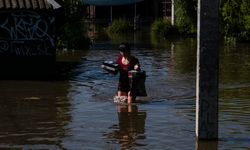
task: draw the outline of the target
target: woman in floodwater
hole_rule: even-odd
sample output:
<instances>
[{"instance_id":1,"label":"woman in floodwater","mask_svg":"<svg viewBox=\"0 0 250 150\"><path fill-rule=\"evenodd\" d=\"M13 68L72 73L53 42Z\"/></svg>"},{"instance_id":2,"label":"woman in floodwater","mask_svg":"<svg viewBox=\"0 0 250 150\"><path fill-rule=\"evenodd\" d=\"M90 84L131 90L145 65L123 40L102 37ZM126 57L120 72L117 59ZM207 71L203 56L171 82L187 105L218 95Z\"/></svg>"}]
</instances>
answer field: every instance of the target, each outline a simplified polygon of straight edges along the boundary
<instances>
[{"instance_id":1,"label":"woman in floodwater","mask_svg":"<svg viewBox=\"0 0 250 150\"><path fill-rule=\"evenodd\" d=\"M127 96L127 103L130 104L134 102L135 102L136 96L135 94L131 92L130 86L129 79L128 75L130 70L135 70L139 71L140 70L140 66L139 61L136 57L131 55L130 51L130 47L128 43L123 43L119 45L120 54L117 59L116 62L118 65L120 73L118 88L117 96Z\"/></svg>"}]
</instances>

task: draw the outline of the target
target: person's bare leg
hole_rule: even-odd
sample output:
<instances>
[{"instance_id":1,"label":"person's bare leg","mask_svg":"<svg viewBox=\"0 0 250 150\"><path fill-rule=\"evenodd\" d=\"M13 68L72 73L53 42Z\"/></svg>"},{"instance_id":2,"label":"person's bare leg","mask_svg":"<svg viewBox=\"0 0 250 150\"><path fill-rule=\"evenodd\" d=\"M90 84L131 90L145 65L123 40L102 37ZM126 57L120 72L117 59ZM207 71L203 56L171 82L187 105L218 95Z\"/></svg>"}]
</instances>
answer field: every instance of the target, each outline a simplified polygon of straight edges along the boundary
<instances>
[{"instance_id":1,"label":"person's bare leg","mask_svg":"<svg viewBox=\"0 0 250 150\"><path fill-rule=\"evenodd\" d=\"M123 92L119 91L117 92L117 96L121 96L121 93Z\"/></svg>"},{"instance_id":2,"label":"person's bare leg","mask_svg":"<svg viewBox=\"0 0 250 150\"><path fill-rule=\"evenodd\" d=\"M132 105L128 105L128 110L127 111L131 113L133 110L132 109Z\"/></svg>"},{"instance_id":3,"label":"person's bare leg","mask_svg":"<svg viewBox=\"0 0 250 150\"><path fill-rule=\"evenodd\" d=\"M135 102L135 98L132 96L128 96L128 104L134 103Z\"/></svg>"},{"instance_id":4,"label":"person's bare leg","mask_svg":"<svg viewBox=\"0 0 250 150\"><path fill-rule=\"evenodd\" d=\"M128 102L126 103L130 104L134 102L135 102L135 96L130 96L130 91L128 94Z\"/></svg>"},{"instance_id":5,"label":"person's bare leg","mask_svg":"<svg viewBox=\"0 0 250 150\"><path fill-rule=\"evenodd\" d=\"M126 92L118 91L117 96L127 96L128 94Z\"/></svg>"}]
</instances>

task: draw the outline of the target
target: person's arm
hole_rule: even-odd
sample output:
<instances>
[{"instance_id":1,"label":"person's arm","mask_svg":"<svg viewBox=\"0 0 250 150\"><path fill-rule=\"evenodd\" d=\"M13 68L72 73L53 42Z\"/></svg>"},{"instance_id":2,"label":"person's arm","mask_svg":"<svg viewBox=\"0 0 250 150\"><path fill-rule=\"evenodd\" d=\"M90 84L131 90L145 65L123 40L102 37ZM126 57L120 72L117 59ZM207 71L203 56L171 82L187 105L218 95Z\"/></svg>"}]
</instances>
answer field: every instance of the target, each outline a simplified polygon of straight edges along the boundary
<instances>
[{"instance_id":1,"label":"person's arm","mask_svg":"<svg viewBox=\"0 0 250 150\"><path fill-rule=\"evenodd\" d=\"M120 55L119 55L116 60L116 64L118 64L118 71L122 70L121 69L121 65L120 67L121 61L122 56Z\"/></svg>"},{"instance_id":2,"label":"person's arm","mask_svg":"<svg viewBox=\"0 0 250 150\"><path fill-rule=\"evenodd\" d=\"M102 68L110 73L115 75L116 74L118 73L118 65L112 61L107 61L103 62L103 64L101 66Z\"/></svg>"},{"instance_id":3,"label":"person's arm","mask_svg":"<svg viewBox=\"0 0 250 150\"><path fill-rule=\"evenodd\" d=\"M136 57L135 60L134 70L139 71L141 70L139 61Z\"/></svg>"}]
</instances>

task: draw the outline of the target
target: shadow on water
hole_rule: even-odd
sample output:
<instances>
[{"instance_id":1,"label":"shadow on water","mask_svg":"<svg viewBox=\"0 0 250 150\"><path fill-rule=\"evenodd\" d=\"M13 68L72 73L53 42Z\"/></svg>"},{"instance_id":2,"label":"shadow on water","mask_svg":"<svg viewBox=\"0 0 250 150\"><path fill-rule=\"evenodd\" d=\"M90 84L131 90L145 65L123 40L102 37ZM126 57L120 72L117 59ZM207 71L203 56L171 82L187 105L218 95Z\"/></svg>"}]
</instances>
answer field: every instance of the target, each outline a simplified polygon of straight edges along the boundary
<instances>
[{"instance_id":1,"label":"shadow on water","mask_svg":"<svg viewBox=\"0 0 250 150\"><path fill-rule=\"evenodd\" d=\"M71 70L78 64L75 62L69 62L71 63L63 62L55 62L51 61L51 62L42 61L37 62L21 60L19 61L15 60L15 63L9 63L3 66L1 64L1 71L0 80L43 80L47 81L60 80L64 80L68 79L71 75Z\"/></svg>"},{"instance_id":2,"label":"shadow on water","mask_svg":"<svg viewBox=\"0 0 250 150\"><path fill-rule=\"evenodd\" d=\"M27 57L7 57L7 56L3 58L3 56L1 56L0 63L1 72L0 77L1 80L11 80L20 79L27 80L42 79L46 80L50 79L53 75L53 73L55 66L54 58L52 57L45 58L41 57L31 57L33 56Z\"/></svg>"},{"instance_id":3,"label":"shadow on water","mask_svg":"<svg viewBox=\"0 0 250 150\"><path fill-rule=\"evenodd\" d=\"M83 56L87 53L88 53L88 50L77 50L79 51L71 50L58 50L55 57L50 57L46 58L40 57L7 57L1 58L0 63L1 72L0 76L0 80L39 80L50 81L69 80L74 74L73 70L79 65Z\"/></svg>"},{"instance_id":4,"label":"shadow on water","mask_svg":"<svg viewBox=\"0 0 250 150\"><path fill-rule=\"evenodd\" d=\"M218 141L204 141L200 140L202 141L197 140L196 142L196 146L195 150L218 150Z\"/></svg>"},{"instance_id":5,"label":"shadow on water","mask_svg":"<svg viewBox=\"0 0 250 150\"><path fill-rule=\"evenodd\" d=\"M64 83L60 83L54 84L49 82L31 81L0 81L0 86L0 149L37 149L64 149L60 138L67 136L67 129L64 128L71 121L71 117L69 113L70 104L67 98L67 90L68 86Z\"/></svg>"},{"instance_id":6,"label":"shadow on water","mask_svg":"<svg viewBox=\"0 0 250 150\"><path fill-rule=\"evenodd\" d=\"M62 139L69 136L67 126L72 120L72 116L70 115L71 103L68 97L68 90L71 86L69 82L70 78L75 75L73 71L79 64L83 55L84 57L84 52L65 51L67 52L58 52L56 63L50 61L38 64L36 60L33 65L26 61L20 60L20 64L16 61L4 66L5 72L1 72L0 89L0 149L50 149L57 150L65 149L63 145Z\"/></svg>"}]
</instances>

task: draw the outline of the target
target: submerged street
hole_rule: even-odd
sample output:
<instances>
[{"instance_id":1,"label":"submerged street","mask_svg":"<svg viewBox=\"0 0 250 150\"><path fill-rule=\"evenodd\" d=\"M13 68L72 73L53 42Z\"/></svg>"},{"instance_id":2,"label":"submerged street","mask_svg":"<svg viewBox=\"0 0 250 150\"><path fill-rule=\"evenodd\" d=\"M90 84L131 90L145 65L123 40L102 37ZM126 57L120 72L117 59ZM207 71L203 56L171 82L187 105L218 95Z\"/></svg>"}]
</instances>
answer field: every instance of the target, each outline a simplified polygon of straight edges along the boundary
<instances>
[{"instance_id":1,"label":"submerged street","mask_svg":"<svg viewBox=\"0 0 250 150\"><path fill-rule=\"evenodd\" d=\"M93 41L93 45L89 50L79 51L68 51L58 53L58 60L67 64L73 64L67 71L65 80L48 81L24 80L0 80L0 149L57 149L78 150L85 149L89 150L114 149L169 149L180 150L203 149L218 150L231 149L248 150L250 146L250 122L249 118L250 112L250 58L250 44L244 44L221 46L220 53L220 76L219 117L219 142L204 142L196 143L195 134L195 97L196 75L196 39L180 39L161 41L150 39L148 35L140 34L121 38L129 40L132 48L131 53L139 58L142 69L147 72L146 85L148 97L138 97L138 102L130 107L113 103L113 97L117 91L118 77L103 71L100 66L103 61L115 59L119 52L117 48L120 42L103 38Z\"/></svg>"}]
</instances>

